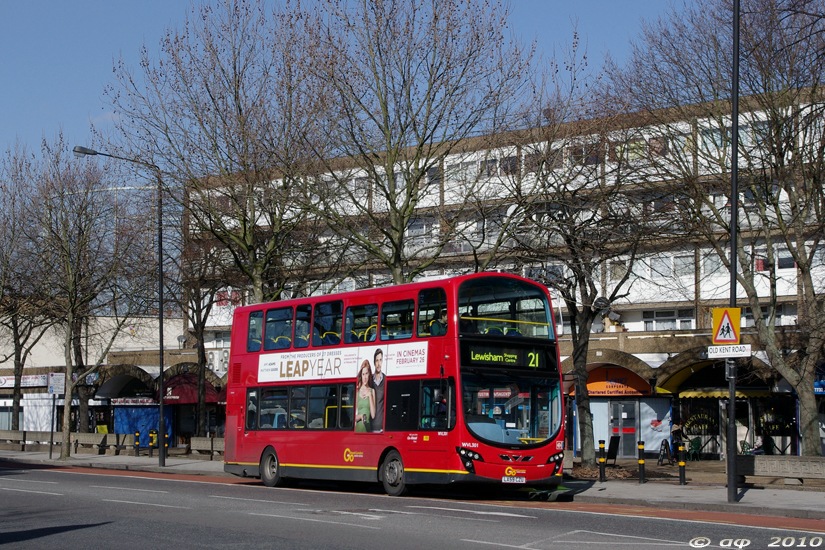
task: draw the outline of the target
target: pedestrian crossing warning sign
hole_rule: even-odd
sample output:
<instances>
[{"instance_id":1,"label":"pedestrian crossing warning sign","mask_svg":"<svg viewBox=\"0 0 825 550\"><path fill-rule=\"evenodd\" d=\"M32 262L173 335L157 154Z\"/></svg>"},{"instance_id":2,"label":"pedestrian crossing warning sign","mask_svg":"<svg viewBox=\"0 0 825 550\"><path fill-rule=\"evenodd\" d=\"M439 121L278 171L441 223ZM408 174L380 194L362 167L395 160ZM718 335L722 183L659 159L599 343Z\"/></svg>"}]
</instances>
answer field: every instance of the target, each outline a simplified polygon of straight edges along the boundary
<instances>
[{"instance_id":1,"label":"pedestrian crossing warning sign","mask_svg":"<svg viewBox=\"0 0 825 550\"><path fill-rule=\"evenodd\" d=\"M740 344L740 328L741 308L714 308L712 311L712 322L713 332L712 341L713 345L736 344Z\"/></svg>"}]
</instances>

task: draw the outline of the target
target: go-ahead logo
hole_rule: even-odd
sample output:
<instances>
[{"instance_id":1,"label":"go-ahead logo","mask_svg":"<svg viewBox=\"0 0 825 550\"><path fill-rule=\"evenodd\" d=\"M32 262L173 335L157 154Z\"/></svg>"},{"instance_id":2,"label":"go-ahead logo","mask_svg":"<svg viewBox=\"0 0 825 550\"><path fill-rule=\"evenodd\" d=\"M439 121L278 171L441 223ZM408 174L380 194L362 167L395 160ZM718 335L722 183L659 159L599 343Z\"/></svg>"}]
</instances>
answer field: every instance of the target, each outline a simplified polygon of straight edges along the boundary
<instances>
[{"instance_id":1,"label":"go-ahead logo","mask_svg":"<svg viewBox=\"0 0 825 550\"><path fill-rule=\"evenodd\" d=\"M363 458L363 452L359 451L353 451L349 448L345 448L343 457L345 462L353 462L357 458Z\"/></svg>"},{"instance_id":2,"label":"go-ahead logo","mask_svg":"<svg viewBox=\"0 0 825 550\"><path fill-rule=\"evenodd\" d=\"M505 475L508 476L515 476L519 474L523 474L526 473L526 470L522 470L516 469L512 467L507 467L505 470Z\"/></svg>"}]
</instances>

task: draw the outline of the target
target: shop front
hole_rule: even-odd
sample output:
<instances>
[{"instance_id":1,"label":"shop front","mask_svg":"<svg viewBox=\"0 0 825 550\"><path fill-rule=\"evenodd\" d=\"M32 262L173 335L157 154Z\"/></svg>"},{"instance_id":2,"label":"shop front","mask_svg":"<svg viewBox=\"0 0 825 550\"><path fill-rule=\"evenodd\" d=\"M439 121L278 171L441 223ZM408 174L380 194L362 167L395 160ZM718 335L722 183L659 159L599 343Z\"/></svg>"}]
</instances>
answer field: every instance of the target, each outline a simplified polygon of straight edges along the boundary
<instances>
[{"instance_id":1,"label":"shop front","mask_svg":"<svg viewBox=\"0 0 825 550\"><path fill-rule=\"evenodd\" d=\"M671 415L671 401L669 397L659 397L655 394L654 385L629 369L614 365L604 365L595 368L589 372L587 387L590 398L595 444L602 440L608 445L611 438L618 437L617 458L632 458L638 456L638 442L643 441L646 454L657 453L662 442L670 439ZM578 423L574 419L574 449L580 449ZM568 395L571 401L575 400L575 391L572 387Z\"/></svg>"},{"instance_id":2,"label":"shop front","mask_svg":"<svg viewBox=\"0 0 825 550\"><path fill-rule=\"evenodd\" d=\"M172 432L173 438L170 439L170 447L180 447L187 446L193 436L197 433L198 405L198 377L196 373L185 372L171 377L164 383L164 408L172 411ZM205 400L207 424L207 430L211 433L217 430L217 425L219 393L211 381L204 379Z\"/></svg>"},{"instance_id":3,"label":"shop front","mask_svg":"<svg viewBox=\"0 0 825 550\"><path fill-rule=\"evenodd\" d=\"M724 362L719 361L711 363L696 364L682 370L665 384L674 393L673 413L674 421L682 426L687 450L691 457L703 459L723 459L727 447L728 405L730 396ZM762 378L752 364L739 365L736 390L736 426L737 448L739 453L798 454L797 400L784 384Z\"/></svg>"}]
</instances>

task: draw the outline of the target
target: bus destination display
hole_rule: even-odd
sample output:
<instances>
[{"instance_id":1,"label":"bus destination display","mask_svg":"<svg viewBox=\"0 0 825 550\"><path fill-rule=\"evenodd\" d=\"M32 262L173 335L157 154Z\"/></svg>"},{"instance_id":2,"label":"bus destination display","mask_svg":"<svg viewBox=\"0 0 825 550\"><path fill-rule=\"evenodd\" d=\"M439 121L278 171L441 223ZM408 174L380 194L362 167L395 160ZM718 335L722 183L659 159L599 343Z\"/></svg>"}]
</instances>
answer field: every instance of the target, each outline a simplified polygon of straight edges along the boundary
<instances>
[{"instance_id":1,"label":"bus destination display","mask_svg":"<svg viewBox=\"0 0 825 550\"><path fill-rule=\"evenodd\" d=\"M491 366L524 368L542 370L546 368L545 350L531 346L517 347L507 347L484 345L468 343L463 346L465 364L477 366Z\"/></svg>"}]
</instances>

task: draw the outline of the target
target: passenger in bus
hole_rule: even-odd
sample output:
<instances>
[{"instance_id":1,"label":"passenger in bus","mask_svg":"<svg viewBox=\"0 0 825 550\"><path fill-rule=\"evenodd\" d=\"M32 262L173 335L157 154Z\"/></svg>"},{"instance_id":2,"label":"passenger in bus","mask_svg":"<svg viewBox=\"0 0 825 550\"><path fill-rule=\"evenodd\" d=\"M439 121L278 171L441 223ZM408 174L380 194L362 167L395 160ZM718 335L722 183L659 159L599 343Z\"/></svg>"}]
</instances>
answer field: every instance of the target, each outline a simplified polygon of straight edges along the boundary
<instances>
[{"instance_id":1,"label":"passenger in bus","mask_svg":"<svg viewBox=\"0 0 825 550\"><path fill-rule=\"evenodd\" d=\"M447 330L447 319L448 313L445 307L441 312L439 319L433 321L430 326L430 334L433 336L440 336L446 334Z\"/></svg>"},{"instance_id":2,"label":"passenger in bus","mask_svg":"<svg viewBox=\"0 0 825 550\"><path fill-rule=\"evenodd\" d=\"M254 393L250 393L248 399L247 407L246 428L248 430L254 430L257 426L257 405L256 407L257 398Z\"/></svg>"},{"instance_id":3,"label":"passenger in bus","mask_svg":"<svg viewBox=\"0 0 825 550\"><path fill-rule=\"evenodd\" d=\"M383 421L385 397L385 376L383 372L383 350L379 347L374 354L374 362L375 372L373 378L373 385L375 393L375 412L373 416L372 429L373 432L379 432L383 430Z\"/></svg>"},{"instance_id":4,"label":"passenger in bus","mask_svg":"<svg viewBox=\"0 0 825 550\"><path fill-rule=\"evenodd\" d=\"M369 432L372 419L375 415L376 403L372 371L369 360L365 359L361 365L356 383L356 392L357 398L356 403L355 432Z\"/></svg>"},{"instance_id":5,"label":"passenger in bus","mask_svg":"<svg viewBox=\"0 0 825 550\"><path fill-rule=\"evenodd\" d=\"M446 425L447 407L447 402L446 398L441 390L437 389L434 391L433 410L433 416L436 417L436 425L440 427Z\"/></svg>"},{"instance_id":6,"label":"passenger in bus","mask_svg":"<svg viewBox=\"0 0 825 550\"><path fill-rule=\"evenodd\" d=\"M464 334L479 333L475 322L469 319L467 314L463 314L460 319L460 332Z\"/></svg>"}]
</instances>

